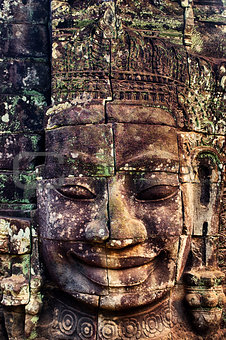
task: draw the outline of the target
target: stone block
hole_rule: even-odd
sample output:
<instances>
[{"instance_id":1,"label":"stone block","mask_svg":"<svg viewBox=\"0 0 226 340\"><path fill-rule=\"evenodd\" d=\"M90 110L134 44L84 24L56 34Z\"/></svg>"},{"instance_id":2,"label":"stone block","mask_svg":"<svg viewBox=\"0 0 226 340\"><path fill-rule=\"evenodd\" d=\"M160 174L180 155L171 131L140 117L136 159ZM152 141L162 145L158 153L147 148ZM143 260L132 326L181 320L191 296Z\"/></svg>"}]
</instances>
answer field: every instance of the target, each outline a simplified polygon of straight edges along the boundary
<instances>
[{"instance_id":1,"label":"stone block","mask_svg":"<svg viewBox=\"0 0 226 340\"><path fill-rule=\"evenodd\" d=\"M40 247L42 254L46 259L46 263L48 263L48 271L53 280L56 276L60 282L60 286L62 283L67 290L71 294L79 295L79 293L85 293L89 295L104 295L108 293L108 286L107 269L103 267L96 267L92 264L78 260L74 252L74 243L54 240L41 239L41 243Z\"/></svg>"},{"instance_id":2,"label":"stone block","mask_svg":"<svg viewBox=\"0 0 226 340\"><path fill-rule=\"evenodd\" d=\"M20 255L22 256L12 259L12 272L11 276L3 278L1 281L1 288L3 292L3 295L1 303L6 306L15 306L28 304L30 295L29 288L30 261L30 255Z\"/></svg>"},{"instance_id":3,"label":"stone block","mask_svg":"<svg viewBox=\"0 0 226 340\"><path fill-rule=\"evenodd\" d=\"M126 339L138 339L142 340L153 339L155 340L160 339L167 339L169 333L171 328L175 324L175 320L172 317L172 312L170 308L169 302L159 303L158 307L150 308L145 311L135 311L128 316L126 314L120 313L116 316L112 317L108 312L101 311L98 319L98 330L97 339L100 340L113 339L117 340ZM133 299L132 295L130 299Z\"/></svg>"},{"instance_id":4,"label":"stone block","mask_svg":"<svg viewBox=\"0 0 226 340\"><path fill-rule=\"evenodd\" d=\"M224 249L219 249L217 259L219 267L225 272L226 270L226 250Z\"/></svg>"},{"instance_id":5,"label":"stone block","mask_svg":"<svg viewBox=\"0 0 226 340\"><path fill-rule=\"evenodd\" d=\"M33 134L16 133L12 134L6 133L0 133L0 153L1 157L0 164L0 169L5 170L12 170L16 171L21 170L34 170L35 165L37 164L37 160L38 152L42 150L43 141L41 135Z\"/></svg>"},{"instance_id":6,"label":"stone block","mask_svg":"<svg viewBox=\"0 0 226 340\"><path fill-rule=\"evenodd\" d=\"M36 205L34 204L16 204L4 203L0 203L0 215L2 216L15 217L30 218L36 208Z\"/></svg>"},{"instance_id":7,"label":"stone block","mask_svg":"<svg viewBox=\"0 0 226 340\"><path fill-rule=\"evenodd\" d=\"M223 32L225 23L224 14L224 6L222 1L207 2L204 3L208 6L203 6L199 1L195 1L195 3L193 6L195 21L194 29L193 34L194 38L192 46L193 51L197 52L208 57L214 56L216 58L224 58L224 34ZM198 42L194 43L197 39L198 37Z\"/></svg>"},{"instance_id":8,"label":"stone block","mask_svg":"<svg viewBox=\"0 0 226 340\"><path fill-rule=\"evenodd\" d=\"M193 227L194 223L193 219L194 217L194 211L195 207L194 206L193 189L191 184L189 183L181 183L180 186L182 194L183 214L184 219L183 224L183 230L186 235L191 235L193 231Z\"/></svg>"},{"instance_id":9,"label":"stone block","mask_svg":"<svg viewBox=\"0 0 226 340\"><path fill-rule=\"evenodd\" d=\"M187 262L191 246L191 236L183 235L181 236L180 237L178 250L177 263L177 268L176 281L178 282L182 276L183 273Z\"/></svg>"},{"instance_id":10,"label":"stone block","mask_svg":"<svg viewBox=\"0 0 226 340\"><path fill-rule=\"evenodd\" d=\"M40 236L44 238L62 241L64 240L73 241L85 241L86 237L91 240L94 239L101 241L102 238L108 237L107 218L107 205L108 201L107 192L107 184L105 178L97 178L74 177L63 180L45 180L38 183L39 210L40 226ZM46 200L46 196L51 199Z\"/></svg>"},{"instance_id":11,"label":"stone block","mask_svg":"<svg viewBox=\"0 0 226 340\"><path fill-rule=\"evenodd\" d=\"M7 1L1 1L0 5L0 9L1 13L0 18L1 21L19 23L17 22L30 23L46 23L48 19L49 5L48 0L23 0L22 2L18 0L9 0Z\"/></svg>"},{"instance_id":12,"label":"stone block","mask_svg":"<svg viewBox=\"0 0 226 340\"><path fill-rule=\"evenodd\" d=\"M194 213L193 218L193 234L197 236L206 235L214 235L218 234L219 230L219 209L220 197L221 193L219 184L209 182L207 189L204 186L204 191L202 186L203 185L192 183L193 197Z\"/></svg>"},{"instance_id":13,"label":"stone block","mask_svg":"<svg viewBox=\"0 0 226 340\"><path fill-rule=\"evenodd\" d=\"M179 3L175 1L170 2L166 1L159 3L146 2L145 0L140 0L138 4L135 0L129 1L116 0L116 2L119 16L122 18L126 26L133 28L148 30L153 30L156 34L160 34L164 32L163 36L169 39L173 40L176 32L182 32L183 28L183 10ZM167 35L167 30L169 35Z\"/></svg>"},{"instance_id":14,"label":"stone block","mask_svg":"<svg viewBox=\"0 0 226 340\"><path fill-rule=\"evenodd\" d=\"M107 125L101 125L71 126L46 131L46 175L50 178L72 175L77 176L81 174L85 176L108 176L112 174L114 170L113 147L113 143L112 128L111 124Z\"/></svg>"},{"instance_id":15,"label":"stone block","mask_svg":"<svg viewBox=\"0 0 226 340\"><path fill-rule=\"evenodd\" d=\"M48 29L46 25L19 24L9 24L1 23L0 28L3 34L1 35L0 42L0 53L1 57L37 57L47 57L49 49L48 40Z\"/></svg>"},{"instance_id":16,"label":"stone block","mask_svg":"<svg viewBox=\"0 0 226 340\"><path fill-rule=\"evenodd\" d=\"M142 171L153 171L178 172L179 159L178 158L178 152L177 137L174 128L156 125L130 124L115 124L114 128L116 161L116 166L117 170Z\"/></svg>"},{"instance_id":17,"label":"stone block","mask_svg":"<svg viewBox=\"0 0 226 340\"><path fill-rule=\"evenodd\" d=\"M0 64L0 71L3 75L0 87L0 94L12 94L16 95L20 94L25 96L30 94L31 95L38 95L40 96L47 93L50 89L49 68L48 63L46 59L37 58L33 59L29 58L25 59L20 59L18 58L14 59L4 58ZM18 54L15 56L18 57Z\"/></svg>"},{"instance_id":18,"label":"stone block","mask_svg":"<svg viewBox=\"0 0 226 340\"><path fill-rule=\"evenodd\" d=\"M27 133L31 132L42 131L43 129L43 119L44 111L47 105L46 99L42 94L36 95L20 95L0 95L0 131L5 132L23 132Z\"/></svg>"},{"instance_id":19,"label":"stone block","mask_svg":"<svg viewBox=\"0 0 226 340\"><path fill-rule=\"evenodd\" d=\"M191 261L190 265L197 268L201 266L207 266L212 268L217 267L217 257L216 259L218 243L219 239L218 236L206 236L204 237L194 237L192 238L191 247L190 262Z\"/></svg>"},{"instance_id":20,"label":"stone block","mask_svg":"<svg viewBox=\"0 0 226 340\"><path fill-rule=\"evenodd\" d=\"M30 236L31 238L30 227L30 222L31 221L17 218L12 218L0 217L0 239L1 237L0 246L0 252L4 253L17 254L22 254L29 253L31 249L31 243Z\"/></svg>"},{"instance_id":21,"label":"stone block","mask_svg":"<svg viewBox=\"0 0 226 340\"><path fill-rule=\"evenodd\" d=\"M45 126L47 130L52 129L56 127L76 125L94 124L99 123L104 123L105 119L105 109L103 100L94 100L88 99L81 104L79 100L75 100L70 103L68 102L54 106L46 112L46 122Z\"/></svg>"},{"instance_id":22,"label":"stone block","mask_svg":"<svg viewBox=\"0 0 226 340\"><path fill-rule=\"evenodd\" d=\"M148 104L144 105L140 105L136 102L128 104L127 105L123 104L119 101L115 101L111 102L106 102L106 110L107 118L111 121L126 123L139 123L152 124L159 125L157 124L172 126L176 126L175 119L171 113L161 108L156 107L152 107Z\"/></svg>"},{"instance_id":23,"label":"stone block","mask_svg":"<svg viewBox=\"0 0 226 340\"><path fill-rule=\"evenodd\" d=\"M7 204L27 204L36 202L36 197L35 193L36 183L35 181L36 177L33 172L22 172L14 173L5 171L0 173L0 203Z\"/></svg>"},{"instance_id":24,"label":"stone block","mask_svg":"<svg viewBox=\"0 0 226 340\"><path fill-rule=\"evenodd\" d=\"M1 254L0 259L0 278L2 279L4 277L9 277L11 274L11 262L12 256L8 254ZM1 291L0 294L0 298L2 294L2 292Z\"/></svg>"}]
</instances>

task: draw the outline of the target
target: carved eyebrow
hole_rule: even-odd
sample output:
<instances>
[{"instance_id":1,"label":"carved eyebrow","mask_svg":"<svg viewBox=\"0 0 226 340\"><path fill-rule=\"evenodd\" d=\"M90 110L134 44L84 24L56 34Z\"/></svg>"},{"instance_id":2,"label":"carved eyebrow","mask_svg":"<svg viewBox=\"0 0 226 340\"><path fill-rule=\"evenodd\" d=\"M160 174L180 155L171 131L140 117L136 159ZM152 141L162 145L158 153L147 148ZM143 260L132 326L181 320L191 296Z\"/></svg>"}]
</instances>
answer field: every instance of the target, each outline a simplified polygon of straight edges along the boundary
<instances>
[{"instance_id":1,"label":"carved eyebrow","mask_svg":"<svg viewBox=\"0 0 226 340\"><path fill-rule=\"evenodd\" d=\"M151 151L151 150L144 152L140 153L140 152L137 154L132 156L126 160L127 163L137 161L142 161L140 162L150 159L156 159L160 161L165 161L169 159L171 161L179 161L178 152L174 153L164 150L158 150L156 149L155 151Z\"/></svg>"},{"instance_id":2,"label":"carved eyebrow","mask_svg":"<svg viewBox=\"0 0 226 340\"><path fill-rule=\"evenodd\" d=\"M116 165L117 169L122 170L136 170L140 169L140 171L165 171L178 173L179 169L179 158L174 154L167 152L167 156L169 156L165 158L161 157L156 157L156 154L147 152L145 153L141 153L143 154L133 156L124 160L121 163L117 164L117 158L116 161Z\"/></svg>"}]
</instances>

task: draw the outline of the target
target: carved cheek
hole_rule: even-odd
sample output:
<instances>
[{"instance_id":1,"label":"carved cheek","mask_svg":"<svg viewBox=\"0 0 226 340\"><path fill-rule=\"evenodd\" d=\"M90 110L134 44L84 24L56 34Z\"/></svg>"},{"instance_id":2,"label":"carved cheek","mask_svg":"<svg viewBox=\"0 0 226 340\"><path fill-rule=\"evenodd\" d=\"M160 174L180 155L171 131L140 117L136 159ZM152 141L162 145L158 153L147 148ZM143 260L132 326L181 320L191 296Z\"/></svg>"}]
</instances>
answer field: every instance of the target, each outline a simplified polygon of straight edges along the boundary
<instances>
[{"instance_id":1,"label":"carved cheek","mask_svg":"<svg viewBox=\"0 0 226 340\"><path fill-rule=\"evenodd\" d=\"M182 234L183 221L182 212L182 204L180 191L177 195L164 201L155 203L151 202L134 202L133 204L136 215L145 225L147 230L148 237L155 235L175 236Z\"/></svg>"},{"instance_id":2,"label":"carved cheek","mask_svg":"<svg viewBox=\"0 0 226 340\"><path fill-rule=\"evenodd\" d=\"M101 225L107 224L107 200L104 194L101 197L94 200L71 200L63 197L54 190L49 190L48 194L45 194L39 198L40 202L39 206L42 206L42 210L39 212L40 218L40 235L42 238L46 238L54 240L81 241L86 241L86 233L87 227L92 221L96 221L99 219L101 223L97 223L99 228L101 229Z\"/></svg>"}]
</instances>

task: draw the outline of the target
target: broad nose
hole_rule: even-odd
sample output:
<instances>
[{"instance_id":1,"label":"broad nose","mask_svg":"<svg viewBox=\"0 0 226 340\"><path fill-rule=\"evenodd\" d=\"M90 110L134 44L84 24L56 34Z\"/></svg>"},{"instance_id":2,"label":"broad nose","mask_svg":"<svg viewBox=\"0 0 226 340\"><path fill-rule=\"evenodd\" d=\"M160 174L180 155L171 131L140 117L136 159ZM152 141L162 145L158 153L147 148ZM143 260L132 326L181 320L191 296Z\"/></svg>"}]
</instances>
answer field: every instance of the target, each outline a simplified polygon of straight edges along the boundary
<instances>
[{"instance_id":1,"label":"broad nose","mask_svg":"<svg viewBox=\"0 0 226 340\"><path fill-rule=\"evenodd\" d=\"M89 223L88 224L85 229L85 237L87 241L94 243L105 243L109 238L109 231L106 218L100 219L102 218L96 218L96 219L92 221Z\"/></svg>"},{"instance_id":2,"label":"broad nose","mask_svg":"<svg viewBox=\"0 0 226 340\"><path fill-rule=\"evenodd\" d=\"M142 221L136 218L133 209L129 205L129 199L123 189L123 184L119 181L114 180L109 183L109 227L110 235L109 239L106 244L108 248L121 248L143 242L147 239L147 232L145 226Z\"/></svg>"}]
</instances>

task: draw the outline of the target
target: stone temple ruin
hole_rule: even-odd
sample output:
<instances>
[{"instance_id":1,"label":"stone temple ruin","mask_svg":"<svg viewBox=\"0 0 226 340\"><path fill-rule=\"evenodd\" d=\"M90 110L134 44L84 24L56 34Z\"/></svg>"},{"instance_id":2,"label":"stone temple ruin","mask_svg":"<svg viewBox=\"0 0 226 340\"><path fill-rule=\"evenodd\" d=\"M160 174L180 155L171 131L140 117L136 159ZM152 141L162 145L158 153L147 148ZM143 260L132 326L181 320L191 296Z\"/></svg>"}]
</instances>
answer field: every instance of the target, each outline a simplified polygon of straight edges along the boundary
<instances>
[{"instance_id":1,"label":"stone temple ruin","mask_svg":"<svg viewBox=\"0 0 226 340\"><path fill-rule=\"evenodd\" d=\"M224 0L0 0L1 54L0 115L0 339L5 340L108 340L130 340L225 339L224 293L225 271L225 193L224 189L225 121L223 101L225 76L224 41Z\"/></svg>"}]
</instances>

